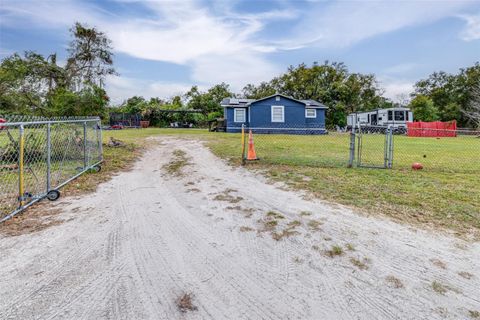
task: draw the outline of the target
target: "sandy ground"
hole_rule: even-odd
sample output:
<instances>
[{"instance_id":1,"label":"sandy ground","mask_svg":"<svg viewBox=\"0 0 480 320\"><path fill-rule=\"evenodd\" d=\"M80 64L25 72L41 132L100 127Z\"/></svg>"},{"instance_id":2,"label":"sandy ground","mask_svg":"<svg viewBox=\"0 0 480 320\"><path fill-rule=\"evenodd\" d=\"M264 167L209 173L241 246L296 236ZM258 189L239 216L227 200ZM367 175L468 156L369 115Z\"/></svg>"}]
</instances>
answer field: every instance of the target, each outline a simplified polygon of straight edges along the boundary
<instances>
[{"instance_id":1,"label":"sandy ground","mask_svg":"<svg viewBox=\"0 0 480 320\"><path fill-rule=\"evenodd\" d=\"M64 211L58 216L66 222L35 233L12 237L0 237L0 319L445 319L467 319L480 310L480 246L443 235L413 229L383 219L361 216L345 208L307 199L304 195L267 182L264 178L242 168L232 168L216 158L198 141L164 138L130 170L99 186L97 193L78 198L65 198L55 204ZM179 177L168 175L164 166L175 158L171 151L178 149L185 151L189 161ZM185 293L191 293L194 310L180 311L177 300ZM337 255L332 250L334 244L344 250Z\"/></svg>"}]
</instances>

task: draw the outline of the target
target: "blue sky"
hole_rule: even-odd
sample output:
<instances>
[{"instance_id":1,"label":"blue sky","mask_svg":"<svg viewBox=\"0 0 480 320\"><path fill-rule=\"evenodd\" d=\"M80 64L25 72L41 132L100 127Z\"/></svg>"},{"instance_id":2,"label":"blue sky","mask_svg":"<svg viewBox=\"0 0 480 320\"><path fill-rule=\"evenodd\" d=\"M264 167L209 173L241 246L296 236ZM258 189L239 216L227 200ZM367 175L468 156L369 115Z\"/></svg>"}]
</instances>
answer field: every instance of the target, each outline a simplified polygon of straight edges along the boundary
<instances>
[{"instance_id":1,"label":"blue sky","mask_svg":"<svg viewBox=\"0 0 480 320\"><path fill-rule=\"evenodd\" d=\"M438 70L455 72L480 60L480 1L319 1L281 0L257 1L251 0L145 1L123 0L99 1L64 0L0 0L0 57L27 50L33 50L46 55L56 52L61 62L65 60L65 49L70 39L68 29L75 21L84 22L105 32L113 42L116 66L121 76L107 78L107 89L113 101L118 102L133 95L168 97L187 91L192 84L204 88L220 82L228 82L237 93L248 83L256 84L280 74L293 64L343 60L352 72L375 73L386 96L395 100L402 99L401 95L410 92L414 82Z\"/></svg>"}]
</instances>

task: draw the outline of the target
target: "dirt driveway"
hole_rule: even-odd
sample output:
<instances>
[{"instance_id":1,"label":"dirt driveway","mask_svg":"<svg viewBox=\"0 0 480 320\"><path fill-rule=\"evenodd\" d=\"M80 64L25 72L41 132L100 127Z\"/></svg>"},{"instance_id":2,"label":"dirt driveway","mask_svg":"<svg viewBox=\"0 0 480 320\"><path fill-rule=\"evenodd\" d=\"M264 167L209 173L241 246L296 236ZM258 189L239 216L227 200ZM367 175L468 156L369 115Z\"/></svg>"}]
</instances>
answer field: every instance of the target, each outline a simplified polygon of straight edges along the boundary
<instances>
[{"instance_id":1,"label":"dirt driveway","mask_svg":"<svg viewBox=\"0 0 480 320\"><path fill-rule=\"evenodd\" d=\"M12 237L0 236L0 319L428 319L473 319L480 310L480 246L442 235L412 229L386 220L358 215L345 208L311 200L303 195L269 183L262 177L244 169L229 167L210 153L199 141L163 138L137 163L132 171L120 174L98 188L97 192L79 199L65 198L55 204L64 210L59 216L64 222L36 233ZM190 293L191 301L179 298Z\"/></svg>"}]
</instances>

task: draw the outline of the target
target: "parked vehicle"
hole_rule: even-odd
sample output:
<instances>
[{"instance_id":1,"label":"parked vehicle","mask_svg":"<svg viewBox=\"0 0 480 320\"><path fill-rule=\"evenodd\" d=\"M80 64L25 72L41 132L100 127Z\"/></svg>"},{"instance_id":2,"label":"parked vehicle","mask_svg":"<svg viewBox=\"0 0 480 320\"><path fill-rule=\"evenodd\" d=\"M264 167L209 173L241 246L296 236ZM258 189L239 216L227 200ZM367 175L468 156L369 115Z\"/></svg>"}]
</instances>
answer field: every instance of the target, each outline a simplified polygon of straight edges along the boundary
<instances>
[{"instance_id":1,"label":"parked vehicle","mask_svg":"<svg viewBox=\"0 0 480 320\"><path fill-rule=\"evenodd\" d=\"M378 131L379 127L389 128L393 128L395 132L405 133L407 129L407 122L413 122L413 112L409 108L399 107L393 107L395 108L377 109L369 111L352 113L347 116L347 130L350 130L358 125L360 125L367 130L371 129Z\"/></svg>"}]
</instances>

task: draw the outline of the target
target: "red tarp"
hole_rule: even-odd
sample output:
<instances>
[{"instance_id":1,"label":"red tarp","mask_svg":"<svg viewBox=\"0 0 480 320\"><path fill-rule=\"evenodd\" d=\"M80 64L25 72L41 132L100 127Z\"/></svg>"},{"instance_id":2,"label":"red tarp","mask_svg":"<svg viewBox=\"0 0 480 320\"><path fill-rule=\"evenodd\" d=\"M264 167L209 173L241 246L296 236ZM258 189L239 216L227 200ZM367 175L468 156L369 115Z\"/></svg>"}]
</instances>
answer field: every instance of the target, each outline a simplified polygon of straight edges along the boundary
<instances>
[{"instance_id":1,"label":"red tarp","mask_svg":"<svg viewBox=\"0 0 480 320\"><path fill-rule=\"evenodd\" d=\"M438 121L434 122L407 122L407 136L414 137L456 137L456 133L457 127L456 120L449 122L442 122Z\"/></svg>"}]
</instances>

